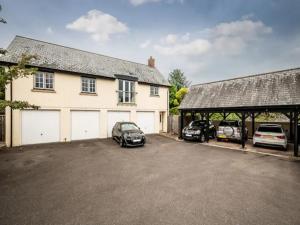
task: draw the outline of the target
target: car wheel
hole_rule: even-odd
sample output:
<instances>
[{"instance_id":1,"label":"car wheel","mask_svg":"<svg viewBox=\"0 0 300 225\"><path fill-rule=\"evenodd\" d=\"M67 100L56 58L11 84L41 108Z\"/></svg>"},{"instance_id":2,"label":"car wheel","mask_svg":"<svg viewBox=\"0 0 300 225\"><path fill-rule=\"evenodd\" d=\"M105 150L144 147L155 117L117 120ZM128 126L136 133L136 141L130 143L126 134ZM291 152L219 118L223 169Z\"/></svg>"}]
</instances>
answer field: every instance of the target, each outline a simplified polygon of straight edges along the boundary
<instances>
[{"instance_id":1,"label":"car wheel","mask_svg":"<svg viewBox=\"0 0 300 225\"><path fill-rule=\"evenodd\" d=\"M119 140L120 147L124 147L124 142L122 137L120 137Z\"/></svg>"},{"instance_id":2,"label":"car wheel","mask_svg":"<svg viewBox=\"0 0 300 225\"><path fill-rule=\"evenodd\" d=\"M205 136L206 135L202 134L200 136L200 141L201 143L205 142Z\"/></svg>"}]
</instances>

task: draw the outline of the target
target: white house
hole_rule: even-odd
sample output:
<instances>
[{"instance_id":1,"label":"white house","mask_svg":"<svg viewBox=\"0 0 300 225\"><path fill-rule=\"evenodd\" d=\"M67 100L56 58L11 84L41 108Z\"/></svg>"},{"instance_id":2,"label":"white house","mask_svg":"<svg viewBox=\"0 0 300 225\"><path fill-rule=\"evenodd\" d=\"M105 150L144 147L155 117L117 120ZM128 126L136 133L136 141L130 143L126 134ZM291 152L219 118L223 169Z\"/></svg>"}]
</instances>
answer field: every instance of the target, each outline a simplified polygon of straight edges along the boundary
<instances>
[{"instance_id":1,"label":"white house","mask_svg":"<svg viewBox=\"0 0 300 225\"><path fill-rule=\"evenodd\" d=\"M16 36L8 47L6 56L0 57L0 64L10 66L16 63L23 53L37 55L38 59L31 62L30 66L36 67L39 71L33 76L18 79L13 81L12 85L6 88L6 100L21 100L40 106L40 110L14 110L6 109L6 146L17 146L31 144L55 142L65 142L78 140L110 137L113 125L118 121L133 121L147 134L153 133L166 132L167 128L168 102L168 83L162 75L155 67L155 60L151 56L147 65L128 61L41 41L19 36Z\"/></svg>"}]
</instances>

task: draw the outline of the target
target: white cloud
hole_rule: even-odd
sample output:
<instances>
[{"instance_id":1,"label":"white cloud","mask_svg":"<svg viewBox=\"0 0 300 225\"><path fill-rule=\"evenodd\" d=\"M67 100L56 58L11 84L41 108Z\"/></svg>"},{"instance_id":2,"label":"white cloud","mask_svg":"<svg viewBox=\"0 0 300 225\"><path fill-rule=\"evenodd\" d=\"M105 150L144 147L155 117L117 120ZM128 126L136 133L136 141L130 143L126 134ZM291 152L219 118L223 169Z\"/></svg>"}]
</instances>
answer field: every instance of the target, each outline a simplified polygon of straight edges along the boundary
<instances>
[{"instance_id":1,"label":"white cloud","mask_svg":"<svg viewBox=\"0 0 300 225\"><path fill-rule=\"evenodd\" d=\"M168 34L167 36L163 38L161 42L167 44L167 45L171 45L176 44L178 38L177 35L173 34Z\"/></svg>"},{"instance_id":2,"label":"white cloud","mask_svg":"<svg viewBox=\"0 0 300 225\"><path fill-rule=\"evenodd\" d=\"M186 55L184 56L193 55L201 55L207 52L211 48L211 44L206 40L202 39L197 39L188 43L182 43L176 44L169 46L155 45L154 47L156 51L163 55Z\"/></svg>"},{"instance_id":3,"label":"white cloud","mask_svg":"<svg viewBox=\"0 0 300 225\"><path fill-rule=\"evenodd\" d=\"M227 23L221 23L214 28L212 29L212 33L217 36L238 36L244 39L248 40L255 39L259 36L263 34L268 34L272 32L272 28L267 26L263 23L261 21L243 20L238 20L240 21L235 21Z\"/></svg>"},{"instance_id":4,"label":"white cloud","mask_svg":"<svg viewBox=\"0 0 300 225\"><path fill-rule=\"evenodd\" d=\"M240 53L244 49L252 42L257 40L263 36L272 32L272 28L267 26L260 21L244 20L238 20L240 21L235 21L227 23L222 23L211 29L210 31L213 37L212 40L215 49L224 54L231 54L235 55Z\"/></svg>"},{"instance_id":5,"label":"white cloud","mask_svg":"<svg viewBox=\"0 0 300 225\"><path fill-rule=\"evenodd\" d=\"M150 43L151 45L151 40L146 40L146 41L140 44L140 48L144 49L148 47L149 47Z\"/></svg>"},{"instance_id":6,"label":"white cloud","mask_svg":"<svg viewBox=\"0 0 300 225\"><path fill-rule=\"evenodd\" d=\"M169 4L172 4L177 2L183 4L185 0L129 0L130 3L135 6L138 6L149 3L153 3L160 2L164 1Z\"/></svg>"},{"instance_id":7,"label":"white cloud","mask_svg":"<svg viewBox=\"0 0 300 225\"><path fill-rule=\"evenodd\" d=\"M155 2L159 2L162 0L129 0L132 5L137 6L142 5L148 3Z\"/></svg>"},{"instance_id":8,"label":"white cloud","mask_svg":"<svg viewBox=\"0 0 300 225\"><path fill-rule=\"evenodd\" d=\"M185 34L180 38L184 41L189 41L190 39L190 33L185 33L187 34Z\"/></svg>"},{"instance_id":9,"label":"white cloud","mask_svg":"<svg viewBox=\"0 0 300 225\"><path fill-rule=\"evenodd\" d=\"M244 20L239 20L227 23L221 23L212 28L206 29L198 33L207 34L207 38L201 38L199 37L193 40L190 40L190 33L187 33L184 35L169 34L165 37L161 39L161 45L155 45L155 50L164 55L202 55L206 53L236 55L241 53L247 46L253 42L259 40L263 36L272 32L272 28L267 26L260 21Z\"/></svg>"},{"instance_id":10,"label":"white cloud","mask_svg":"<svg viewBox=\"0 0 300 225\"><path fill-rule=\"evenodd\" d=\"M53 30L52 27L47 27L46 32L49 34L53 34Z\"/></svg>"},{"instance_id":11,"label":"white cloud","mask_svg":"<svg viewBox=\"0 0 300 225\"><path fill-rule=\"evenodd\" d=\"M88 12L87 15L84 15L80 17L71 23L66 25L66 28L69 29L77 31L85 32L91 34L91 37L96 41L102 42L110 39L111 35L121 33L127 32L128 31L128 27L123 23L118 20L118 19L111 15L95 9Z\"/></svg>"}]
</instances>

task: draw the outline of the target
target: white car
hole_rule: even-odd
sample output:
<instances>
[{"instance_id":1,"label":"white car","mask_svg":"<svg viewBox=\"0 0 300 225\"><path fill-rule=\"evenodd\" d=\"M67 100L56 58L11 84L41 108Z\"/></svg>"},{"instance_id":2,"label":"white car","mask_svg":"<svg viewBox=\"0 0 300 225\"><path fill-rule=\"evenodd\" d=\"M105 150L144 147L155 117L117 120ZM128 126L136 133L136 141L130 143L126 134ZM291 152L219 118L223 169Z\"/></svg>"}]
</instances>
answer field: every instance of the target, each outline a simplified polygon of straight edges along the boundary
<instances>
[{"instance_id":1,"label":"white car","mask_svg":"<svg viewBox=\"0 0 300 225\"><path fill-rule=\"evenodd\" d=\"M287 136L283 129L281 125L275 124L261 124L258 128L253 137L253 145L259 145L274 146L278 146L284 148L286 151L287 147Z\"/></svg>"}]
</instances>

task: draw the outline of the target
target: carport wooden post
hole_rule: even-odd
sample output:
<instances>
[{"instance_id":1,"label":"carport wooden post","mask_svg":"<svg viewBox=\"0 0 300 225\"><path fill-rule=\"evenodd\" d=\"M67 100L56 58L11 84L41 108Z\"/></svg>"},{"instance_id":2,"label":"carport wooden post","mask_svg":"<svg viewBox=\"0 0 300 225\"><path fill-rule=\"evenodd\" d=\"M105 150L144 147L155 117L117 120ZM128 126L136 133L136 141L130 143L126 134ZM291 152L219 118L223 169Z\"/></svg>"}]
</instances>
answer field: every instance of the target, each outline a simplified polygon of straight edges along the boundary
<instances>
[{"instance_id":1,"label":"carport wooden post","mask_svg":"<svg viewBox=\"0 0 300 225\"><path fill-rule=\"evenodd\" d=\"M245 112L242 112L242 129L241 136L242 134L241 140L242 148L245 148Z\"/></svg>"},{"instance_id":2,"label":"carport wooden post","mask_svg":"<svg viewBox=\"0 0 300 225\"><path fill-rule=\"evenodd\" d=\"M254 136L255 130L255 113L251 113L252 123L252 138Z\"/></svg>"},{"instance_id":3,"label":"carport wooden post","mask_svg":"<svg viewBox=\"0 0 300 225\"><path fill-rule=\"evenodd\" d=\"M299 142L298 137L299 137L298 132L298 120L299 112L297 108L296 111L294 113L294 156L297 157L298 155L298 146Z\"/></svg>"},{"instance_id":4,"label":"carport wooden post","mask_svg":"<svg viewBox=\"0 0 300 225\"><path fill-rule=\"evenodd\" d=\"M205 135L206 141L208 144L209 140L209 113L207 113L205 114L206 120L206 130Z\"/></svg>"},{"instance_id":5,"label":"carport wooden post","mask_svg":"<svg viewBox=\"0 0 300 225\"><path fill-rule=\"evenodd\" d=\"M179 124L178 129L179 129L178 133L179 135L178 134L179 139L182 139L182 133L184 118L184 114L183 110L180 110Z\"/></svg>"},{"instance_id":6,"label":"carport wooden post","mask_svg":"<svg viewBox=\"0 0 300 225\"><path fill-rule=\"evenodd\" d=\"M195 119L195 114L194 110L191 114L192 121L196 120Z\"/></svg>"},{"instance_id":7,"label":"carport wooden post","mask_svg":"<svg viewBox=\"0 0 300 225\"><path fill-rule=\"evenodd\" d=\"M293 129L293 112L290 112L289 121L290 119L290 126L289 131L290 133L289 138L291 142L293 139L293 132L294 134Z\"/></svg>"}]
</instances>

